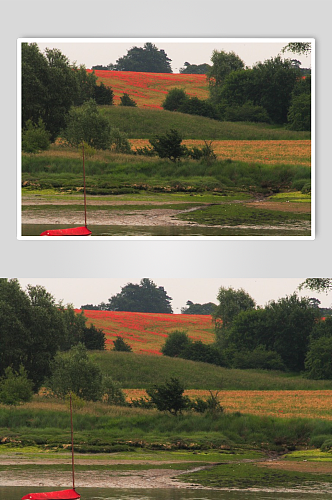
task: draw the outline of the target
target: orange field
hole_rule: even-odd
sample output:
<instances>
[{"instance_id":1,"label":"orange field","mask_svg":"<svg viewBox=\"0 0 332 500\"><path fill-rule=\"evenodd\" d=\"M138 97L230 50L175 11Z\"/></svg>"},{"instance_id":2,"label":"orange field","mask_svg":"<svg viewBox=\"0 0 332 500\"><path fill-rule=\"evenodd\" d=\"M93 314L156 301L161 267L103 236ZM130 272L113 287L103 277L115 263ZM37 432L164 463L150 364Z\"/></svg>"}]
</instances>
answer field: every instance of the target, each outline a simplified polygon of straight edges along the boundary
<instances>
[{"instance_id":1,"label":"orange field","mask_svg":"<svg viewBox=\"0 0 332 500\"><path fill-rule=\"evenodd\" d=\"M248 162L260 162L266 164L291 164L311 166L311 140L271 140L267 141L261 140L216 140L211 143L213 148L219 159L229 159ZM140 148L151 145L147 139L129 139L133 149ZM198 140L184 140L183 143L189 147L200 147L204 145L204 141Z\"/></svg>"},{"instance_id":2,"label":"orange field","mask_svg":"<svg viewBox=\"0 0 332 500\"><path fill-rule=\"evenodd\" d=\"M168 91L174 88L183 88L190 97L196 96L203 99L207 99L209 95L206 75L175 74L163 73L153 73L95 70L95 74L99 81L103 82L105 86L111 87L114 94L114 105L120 104L120 97L123 93L127 93L136 102L138 107L145 108L153 108L162 109L162 104ZM88 73L93 70L87 70Z\"/></svg>"},{"instance_id":3,"label":"orange field","mask_svg":"<svg viewBox=\"0 0 332 500\"><path fill-rule=\"evenodd\" d=\"M332 390L312 391L281 391L220 391L218 394L219 401L226 411L233 412L239 411L245 413L286 418L322 418L328 420L332 420L331 402L332 398ZM133 389L124 389L128 400L142 397L146 395L145 390ZM189 390L184 393L192 398L198 397L203 398L209 396L209 392L201 390Z\"/></svg>"},{"instance_id":4,"label":"orange field","mask_svg":"<svg viewBox=\"0 0 332 500\"><path fill-rule=\"evenodd\" d=\"M150 354L161 355L160 349L164 344L169 333L175 330L185 331L192 340L200 340L205 343L212 343L214 340L214 326L211 316L190 315L180 314L167 314L105 311L85 310L84 313L87 318L88 324L93 323L97 328L101 328L104 332L106 336L106 345L110 350L113 346L113 342L117 336L121 336L132 348L133 352L145 354ZM77 314L82 311L76 310Z\"/></svg>"}]
</instances>

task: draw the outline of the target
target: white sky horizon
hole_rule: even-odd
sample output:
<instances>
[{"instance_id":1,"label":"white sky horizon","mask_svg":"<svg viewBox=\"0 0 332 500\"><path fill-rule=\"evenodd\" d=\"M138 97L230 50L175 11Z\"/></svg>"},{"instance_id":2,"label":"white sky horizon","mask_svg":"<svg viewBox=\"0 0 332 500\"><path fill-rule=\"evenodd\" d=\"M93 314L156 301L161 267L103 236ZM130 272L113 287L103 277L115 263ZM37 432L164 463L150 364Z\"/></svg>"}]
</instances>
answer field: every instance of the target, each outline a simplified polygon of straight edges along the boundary
<instances>
[{"instance_id":1,"label":"white sky horizon","mask_svg":"<svg viewBox=\"0 0 332 500\"><path fill-rule=\"evenodd\" d=\"M174 314L181 314L181 308L185 307L187 300L197 303L204 303L213 302L217 304L217 295L220 287L232 287L236 289L242 288L251 295L258 305L264 306L271 300L276 300L296 292L299 297L315 297L321 301L321 307L330 307L332 303L332 293L320 293L305 289L300 292L297 288L306 278L236 278L232 279L226 278L159 278L149 277L158 286L163 286L168 295L173 299L171 303ZM141 278L119 278L18 278L22 288L25 290L28 284L44 286L54 297L58 303L61 299L64 304L73 304L78 310L82 305L89 304L97 305L102 302L107 302L110 297L120 292L122 287L129 283L139 283Z\"/></svg>"},{"instance_id":2,"label":"white sky horizon","mask_svg":"<svg viewBox=\"0 0 332 500\"><path fill-rule=\"evenodd\" d=\"M172 73L178 73L185 63L196 64L211 63L211 57L214 50L230 52L234 51L244 62L246 66L251 67L258 62L263 62L267 59L280 55L284 59L296 59L301 62L303 68L311 68L311 55L301 55L288 52L281 54L281 49L291 41L304 41L304 39L284 38L277 39L275 38L263 39L251 38L226 39L204 38L193 39L185 38L181 39L175 38L164 39L147 37L146 39L140 38L124 39L120 38L116 39L74 39L23 39L30 42L36 41L42 53L47 48L51 49L56 48L69 58L70 63L74 63L78 66L83 65L88 69L96 65L102 65L106 66L111 63L115 64L117 59L126 55L133 46L143 47L146 42L153 42L159 50L163 49L171 60Z\"/></svg>"}]
</instances>

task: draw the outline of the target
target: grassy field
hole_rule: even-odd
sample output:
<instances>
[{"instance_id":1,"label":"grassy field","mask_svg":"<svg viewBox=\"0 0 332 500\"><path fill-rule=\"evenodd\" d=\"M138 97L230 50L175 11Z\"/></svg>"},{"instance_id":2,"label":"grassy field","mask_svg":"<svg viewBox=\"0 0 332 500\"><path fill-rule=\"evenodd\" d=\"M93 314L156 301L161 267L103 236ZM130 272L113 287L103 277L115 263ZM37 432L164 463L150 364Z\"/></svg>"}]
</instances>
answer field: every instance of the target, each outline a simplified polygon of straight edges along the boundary
<instances>
[{"instance_id":1,"label":"grassy field","mask_svg":"<svg viewBox=\"0 0 332 500\"><path fill-rule=\"evenodd\" d=\"M280 126L261 123L237 122L223 122L200 116L187 114L159 109L148 109L112 106L100 106L101 113L108 118L112 126L117 128L128 135L128 139L149 139L156 135L164 134L172 128L178 129L184 139L191 140L211 140L215 141L220 140L310 140L311 136L310 132L292 131Z\"/></svg>"},{"instance_id":2,"label":"grassy field","mask_svg":"<svg viewBox=\"0 0 332 500\"><path fill-rule=\"evenodd\" d=\"M291 373L268 371L229 369L205 363L164 356L160 356L110 351L99 351L92 354L104 373L110 375L126 389L144 389L156 383L163 383L165 379L171 376L177 377L183 382L186 389L199 390L240 390L244 391L257 390L332 390L332 381L319 381L309 380Z\"/></svg>"}]
</instances>

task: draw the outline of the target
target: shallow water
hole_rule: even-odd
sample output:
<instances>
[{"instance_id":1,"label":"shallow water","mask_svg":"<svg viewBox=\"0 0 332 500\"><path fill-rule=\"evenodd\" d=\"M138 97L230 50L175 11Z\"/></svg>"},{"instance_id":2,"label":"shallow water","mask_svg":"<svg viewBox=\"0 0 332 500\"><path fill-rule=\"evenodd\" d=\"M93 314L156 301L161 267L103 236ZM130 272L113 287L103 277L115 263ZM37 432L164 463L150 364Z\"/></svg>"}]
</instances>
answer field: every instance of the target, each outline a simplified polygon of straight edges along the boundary
<instances>
[{"instance_id":1,"label":"shallow water","mask_svg":"<svg viewBox=\"0 0 332 500\"><path fill-rule=\"evenodd\" d=\"M295 229L285 230L285 228L275 229L247 228L243 229L235 227L233 228L208 227L192 226L137 226L115 225L87 225L92 232L92 236L150 236L156 237L161 236L167 237L172 236L310 236L310 230L303 230ZM39 236L42 232L51 229L74 227L70 225L22 224L22 236Z\"/></svg>"},{"instance_id":2,"label":"shallow water","mask_svg":"<svg viewBox=\"0 0 332 500\"><path fill-rule=\"evenodd\" d=\"M96 488L77 488L77 492L81 495L82 500L180 500L315 500L332 499L332 495L320 493L297 493L275 492L271 493L261 492L234 491L200 490L178 489L118 489L104 488L100 489ZM31 492L48 491L54 490L54 488L16 487L0 487L0 500L19 500L25 495Z\"/></svg>"}]
</instances>

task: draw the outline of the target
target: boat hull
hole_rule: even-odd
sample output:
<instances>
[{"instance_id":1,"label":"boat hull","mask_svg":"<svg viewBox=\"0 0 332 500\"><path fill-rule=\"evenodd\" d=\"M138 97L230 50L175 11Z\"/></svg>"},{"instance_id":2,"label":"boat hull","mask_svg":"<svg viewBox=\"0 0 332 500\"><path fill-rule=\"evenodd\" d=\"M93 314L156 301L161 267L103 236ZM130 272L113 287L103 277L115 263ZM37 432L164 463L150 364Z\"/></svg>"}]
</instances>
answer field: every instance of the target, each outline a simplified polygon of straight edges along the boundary
<instances>
[{"instance_id":1,"label":"boat hull","mask_svg":"<svg viewBox=\"0 0 332 500\"><path fill-rule=\"evenodd\" d=\"M47 230L40 234L40 236L88 236L92 234L92 232L85 226L81 226L75 228L57 229Z\"/></svg>"},{"instance_id":2,"label":"boat hull","mask_svg":"<svg viewBox=\"0 0 332 500\"><path fill-rule=\"evenodd\" d=\"M31 493L26 495L22 497L22 500L72 500L79 499L80 495L73 489L69 489L67 490L63 490L59 491L49 492Z\"/></svg>"}]
</instances>

